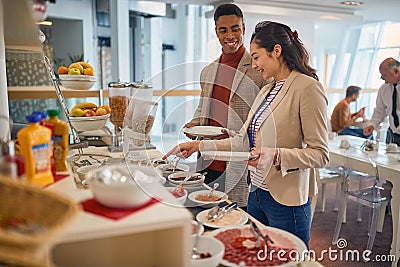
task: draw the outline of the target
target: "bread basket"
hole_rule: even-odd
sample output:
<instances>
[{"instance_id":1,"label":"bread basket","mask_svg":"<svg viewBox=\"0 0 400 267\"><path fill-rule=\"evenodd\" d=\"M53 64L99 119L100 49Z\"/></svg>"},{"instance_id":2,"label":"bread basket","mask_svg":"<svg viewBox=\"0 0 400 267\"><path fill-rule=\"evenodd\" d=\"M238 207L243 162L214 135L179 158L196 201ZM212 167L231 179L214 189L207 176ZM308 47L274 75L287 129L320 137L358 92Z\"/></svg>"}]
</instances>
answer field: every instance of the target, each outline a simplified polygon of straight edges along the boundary
<instances>
[{"instance_id":1,"label":"bread basket","mask_svg":"<svg viewBox=\"0 0 400 267\"><path fill-rule=\"evenodd\" d=\"M42 188L8 178L0 175L0 217L16 218L25 220L43 226L42 231L35 232L27 234L7 230L0 225L0 262L13 265L22 266L49 266L48 250L68 223L72 221L79 211L78 205L72 200L55 193L46 190Z\"/></svg>"}]
</instances>

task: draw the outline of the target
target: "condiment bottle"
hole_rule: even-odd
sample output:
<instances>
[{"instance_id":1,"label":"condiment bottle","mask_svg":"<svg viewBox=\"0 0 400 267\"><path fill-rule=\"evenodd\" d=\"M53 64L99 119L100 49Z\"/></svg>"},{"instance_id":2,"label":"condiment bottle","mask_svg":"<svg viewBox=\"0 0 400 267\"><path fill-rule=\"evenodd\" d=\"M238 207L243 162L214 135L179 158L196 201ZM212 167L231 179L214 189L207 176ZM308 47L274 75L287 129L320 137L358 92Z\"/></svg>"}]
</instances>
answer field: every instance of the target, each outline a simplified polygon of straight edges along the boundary
<instances>
[{"instance_id":1,"label":"condiment bottle","mask_svg":"<svg viewBox=\"0 0 400 267\"><path fill-rule=\"evenodd\" d=\"M52 124L54 127L53 152L56 170L57 171L68 171L67 158L69 142L68 124L58 118L60 111L59 109L51 109L46 111L50 118L46 120L46 122Z\"/></svg>"},{"instance_id":2,"label":"condiment bottle","mask_svg":"<svg viewBox=\"0 0 400 267\"><path fill-rule=\"evenodd\" d=\"M53 178L56 174L56 168L54 159L54 155L53 150L54 150L53 146L54 142L54 125L50 123L46 122L47 114L47 112L45 111L36 111L31 114L37 114L41 116L41 121L40 119L39 125L43 126L51 130L51 145L50 149L51 153L51 162L50 160L52 175L53 173Z\"/></svg>"},{"instance_id":3,"label":"condiment bottle","mask_svg":"<svg viewBox=\"0 0 400 267\"><path fill-rule=\"evenodd\" d=\"M45 186L55 182L51 170L51 130L38 124L43 117L38 114L32 114L25 117L29 123L28 126L22 129L17 133L18 147L18 153L24 157L25 161L25 167L27 182L41 186Z\"/></svg>"}]
</instances>

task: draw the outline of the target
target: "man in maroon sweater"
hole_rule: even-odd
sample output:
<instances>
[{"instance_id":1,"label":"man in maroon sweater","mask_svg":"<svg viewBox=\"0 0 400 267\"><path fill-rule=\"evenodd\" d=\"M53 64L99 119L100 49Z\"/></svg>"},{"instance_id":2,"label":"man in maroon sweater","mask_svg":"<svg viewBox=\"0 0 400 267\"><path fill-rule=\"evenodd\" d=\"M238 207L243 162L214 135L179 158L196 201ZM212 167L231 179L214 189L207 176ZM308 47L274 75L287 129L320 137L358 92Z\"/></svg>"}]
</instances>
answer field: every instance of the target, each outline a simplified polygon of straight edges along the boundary
<instances>
[{"instance_id":1,"label":"man in maroon sweater","mask_svg":"<svg viewBox=\"0 0 400 267\"><path fill-rule=\"evenodd\" d=\"M245 25L243 21L243 14L239 7L234 4L222 4L216 8L214 15L215 27L216 34L222 47L222 53L220 57L201 71L200 81L202 90L198 107L193 118L185 127L202 126L215 126L222 127L231 130L227 132L233 133L239 131L247 117L252 104L259 91L266 83L258 72L251 68L251 59L250 55L243 45L243 36L245 33ZM228 193L231 200L238 201L240 206L246 206L248 190L246 181L248 172L245 164L236 162L213 161L209 162L202 161L200 169L207 172L205 183L209 184L217 181L220 185L219 190L224 190ZM216 138L223 138L228 137L228 135L221 135ZM187 134L188 138L194 138L194 136Z\"/></svg>"}]
</instances>

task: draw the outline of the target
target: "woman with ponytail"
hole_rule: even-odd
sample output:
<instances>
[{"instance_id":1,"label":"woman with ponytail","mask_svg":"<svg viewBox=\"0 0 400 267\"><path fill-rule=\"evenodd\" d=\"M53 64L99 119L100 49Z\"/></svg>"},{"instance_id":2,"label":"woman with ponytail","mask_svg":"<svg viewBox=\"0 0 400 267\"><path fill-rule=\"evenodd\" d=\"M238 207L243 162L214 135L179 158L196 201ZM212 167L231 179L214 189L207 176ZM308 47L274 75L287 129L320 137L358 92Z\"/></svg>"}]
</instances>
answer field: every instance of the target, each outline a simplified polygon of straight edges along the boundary
<instances>
[{"instance_id":1,"label":"woman with ponytail","mask_svg":"<svg viewBox=\"0 0 400 267\"><path fill-rule=\"evenodd\" d=\"M308 248L311 220L311 207L310 198L317 193L317 184L314 169L325 166L329 160L328 156L327 103L323 87L318 80L315 70L309 64L309 55L299 38L297 32L292 30L286 25L274 22L262 22L257 25L251 38L250 51L252 58L252 67L260 72L265 80L271 81L268 86L263 87L254 102L248 117L239 134L233 137L221 140L206 140L189 142L178 145L166 154L164 158L172 154L187 157L197 151L221 150L242 151L250 151L257 159L248 161L250 173L250 192L248 200L247 212L265 225L279 228L291 232L304 241Z\"/></svg>"}]
</instances>

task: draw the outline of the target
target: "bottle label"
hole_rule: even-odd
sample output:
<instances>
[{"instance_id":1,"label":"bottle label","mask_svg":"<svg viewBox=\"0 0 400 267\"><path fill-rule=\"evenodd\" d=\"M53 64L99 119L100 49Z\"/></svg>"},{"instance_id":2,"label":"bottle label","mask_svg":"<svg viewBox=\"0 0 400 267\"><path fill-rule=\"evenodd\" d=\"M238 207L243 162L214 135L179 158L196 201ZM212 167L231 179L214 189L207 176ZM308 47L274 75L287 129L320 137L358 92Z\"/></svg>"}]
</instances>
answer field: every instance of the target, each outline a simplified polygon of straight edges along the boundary
<instances>
[{"instance_id":1,"label":"bottle label","mask_svg":"<svg viewBox=\"0 0 400 267\"><path fill-rule=\"evenodd\" d=\"M63 152L62 145L63 143L62 136L58 135L55 135L54 138L54 158L57 159L62 159L63 157Z\"/></svg>"},{"instance_id":2,"label":"bottle label","mask_svg":"<svg viewBox=\"0 0 400 267\"><path fill-rule=\"evenodd\" d=\"M49 145L50 144L46 143L45 144L41 144L32 146L32 151L35 167L35 173L44 172L49 170L49 156L48 158L49 150Z\"/></svg>"}]
</instances>

